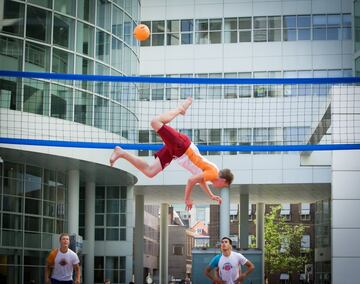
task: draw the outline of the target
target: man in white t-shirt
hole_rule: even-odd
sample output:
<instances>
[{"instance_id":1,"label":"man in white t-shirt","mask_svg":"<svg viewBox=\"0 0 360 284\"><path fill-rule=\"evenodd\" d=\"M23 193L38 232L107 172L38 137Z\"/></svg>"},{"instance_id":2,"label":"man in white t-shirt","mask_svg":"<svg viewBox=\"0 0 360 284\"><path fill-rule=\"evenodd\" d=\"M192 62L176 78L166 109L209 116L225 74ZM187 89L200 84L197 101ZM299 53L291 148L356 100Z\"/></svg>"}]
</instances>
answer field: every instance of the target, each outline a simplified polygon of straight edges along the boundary
<instances>
[{"instance_id":1,"label":"man in white t-shirt","mask_svg":"<svg viewBox=\"0 0 360 284\"><path fill-rule=\"evenodd\" d=\"M204 272L206 276L212 280L214 284L241 284L249 274L253 271L255 267L253 263L242 255L242 254L232 251L232 241L229 237L224 237L221 241L221 248L222 254L217 255L211 260L209 264L206 268ZM246 266L247 270L243 272L241 270L241 265ZM216 273L215 277L212 272L216 268Z\"/></svg>"},{"instance_id":2,"label":"man in white t-shirt","mask_svg":"<svg viewBox=\"0 0 360 284\"><path fill-rule=\"evenodd\" d=\"M69 234L64 233L59 236L60 247L51 251L47 259L46 267L45 272L45 284L80 284L81 271L79 265L80 261L76 253L69 248L70 241ZM74 270L76 275L73 282L73 274Z\"/></svg>"}]
</instances>

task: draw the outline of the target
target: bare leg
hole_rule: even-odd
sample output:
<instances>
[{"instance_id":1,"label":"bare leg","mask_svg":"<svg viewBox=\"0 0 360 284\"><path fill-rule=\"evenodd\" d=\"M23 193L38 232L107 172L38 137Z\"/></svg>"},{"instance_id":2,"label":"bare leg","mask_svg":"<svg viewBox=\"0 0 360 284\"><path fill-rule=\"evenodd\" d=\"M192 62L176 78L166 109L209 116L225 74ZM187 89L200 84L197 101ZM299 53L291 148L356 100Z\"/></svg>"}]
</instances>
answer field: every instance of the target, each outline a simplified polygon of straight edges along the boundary
<instances>
[{"instance_id":1,"label":"bare leg","mask_svg":"<svg viewBox=\"0 0 360 284\"><path fill-rule=\"evenodd\" d=\"M186 111L190 106L192 103L192 99L193 98L189 97L181 103L177 108L171 110L157 116L151 121L151 125L153 129L157 132L162 126L164 124L166 124L170 122L176 117L181 114L181 115L185 115Z\"/></svg>"},{"instance_id":2,"label":"bare leg","mask_svg":"<svg viewBox=\"0 0 360 284\"><path fill-rule=\"evenodd\" d=\"M159 159L157 158L156 158L154 163L150 165L147 162L133 154L128 152L124 150L120 147L116 146L110 158L110 165L113 166L116 161L120 158L123 158L129 162L139 170L145 175L149 177L152 177L159 173L162 169L162 167Z\"/></svg>"}]
</instances>

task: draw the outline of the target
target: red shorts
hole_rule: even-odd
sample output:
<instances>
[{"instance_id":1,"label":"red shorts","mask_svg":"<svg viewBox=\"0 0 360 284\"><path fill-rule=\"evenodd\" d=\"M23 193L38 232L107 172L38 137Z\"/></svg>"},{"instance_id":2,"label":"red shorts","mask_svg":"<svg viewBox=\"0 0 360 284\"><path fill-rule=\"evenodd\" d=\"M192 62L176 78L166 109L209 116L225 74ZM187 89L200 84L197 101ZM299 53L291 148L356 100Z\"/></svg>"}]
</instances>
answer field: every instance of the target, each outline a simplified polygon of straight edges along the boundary
<instances>
[{"instance_id":1,"label":"red shorts","mask_svg":"<svg viewBox=\"0 0 360 284\"><path fill-rule=\"evenodd\" d=\"M191 142L190 138L186 135L179 132L173 128L169 126L164 124L157 132L162 139L165 145L158 151L154 155L160 159L161 165L163 169L176 157L181 157L185 153L189 146L190 146Z\"/></svg>"}]
</instances>

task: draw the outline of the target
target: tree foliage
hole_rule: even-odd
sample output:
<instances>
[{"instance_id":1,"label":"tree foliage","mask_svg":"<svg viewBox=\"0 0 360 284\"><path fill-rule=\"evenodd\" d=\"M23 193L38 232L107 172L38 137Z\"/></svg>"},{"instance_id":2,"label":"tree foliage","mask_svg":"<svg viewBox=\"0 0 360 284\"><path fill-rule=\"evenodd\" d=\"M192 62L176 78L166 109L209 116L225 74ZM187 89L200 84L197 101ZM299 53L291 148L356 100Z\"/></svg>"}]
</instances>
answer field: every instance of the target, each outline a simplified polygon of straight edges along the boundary
<instances>
[{"instance_id":1,"label":"tree foliage","mask_svg":"<svg viewBox=\"0 0 360 284\"><path fill-rule=\"evenodd\" d=\"M301 241L306 227L302 224L292 225L287 223L285 218L279 214L281 207L273 207L270 213L266 214L265 219L265 272L269 280L272 273L291 273L303 271L308 259L307 254L301 255Z\"/></svg>"}]
</instances>

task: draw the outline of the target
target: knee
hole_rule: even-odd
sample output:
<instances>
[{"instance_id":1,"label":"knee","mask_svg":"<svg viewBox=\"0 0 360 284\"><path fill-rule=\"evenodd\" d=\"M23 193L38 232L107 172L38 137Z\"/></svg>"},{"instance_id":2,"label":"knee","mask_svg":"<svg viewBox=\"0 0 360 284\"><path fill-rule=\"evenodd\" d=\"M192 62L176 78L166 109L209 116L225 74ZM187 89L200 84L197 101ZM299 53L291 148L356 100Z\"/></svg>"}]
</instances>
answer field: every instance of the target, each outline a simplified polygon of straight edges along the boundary
<instances>
[{"instance_id":1,"label":"knee","mask_svg":"<svg viewBox=\"0 0 360 284\"><path fill-rule=\"evenodd\" d=\"M145 173L147 177L152 178L157 174L155 171L149 170L147 171L145 172L147 173Z\"/></svg>"},{"instance_id":2,"label":"knee","mask_svg":"<svg viewBox=\"0 0 360 284\"><path fill-rule=\"evenodd\" d=\"M151 127L156 131L158 131L161 127L163 125L158 116L156 117L154 117L151 121Z\"/></svg>"}]
</instances>

